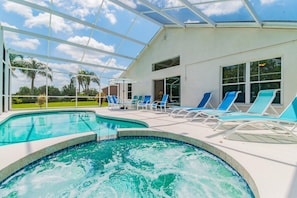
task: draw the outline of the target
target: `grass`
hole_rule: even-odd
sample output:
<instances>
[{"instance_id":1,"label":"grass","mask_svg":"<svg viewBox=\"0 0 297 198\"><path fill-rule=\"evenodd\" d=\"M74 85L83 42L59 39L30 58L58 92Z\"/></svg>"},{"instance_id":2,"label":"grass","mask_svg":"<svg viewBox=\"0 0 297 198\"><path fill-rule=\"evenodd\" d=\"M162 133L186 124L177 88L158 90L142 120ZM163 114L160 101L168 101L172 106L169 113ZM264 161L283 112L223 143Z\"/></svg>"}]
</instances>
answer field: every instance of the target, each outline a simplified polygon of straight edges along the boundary
<instances>
[{"instance_id":1,"label":"grass","mask_svg":"<svg viewBox=\"0 0 297 198\"><path fill-rule=\"evenodd\" d=\"M69 107L75 107L76 103L74 102L49 102L48 105L49 108ZM40 108L38 104L36 103L24 103L22 104L12 104L12 109L29 109ZM94 106L98 107L98 103L95 101L78 101L78 107L88 107ZM102 105L102 107L104 107L108 105L106 102L103 102ZM42 108L45 108L45 104L44 105L43 103Z\"/></svg>"}]
</instances>

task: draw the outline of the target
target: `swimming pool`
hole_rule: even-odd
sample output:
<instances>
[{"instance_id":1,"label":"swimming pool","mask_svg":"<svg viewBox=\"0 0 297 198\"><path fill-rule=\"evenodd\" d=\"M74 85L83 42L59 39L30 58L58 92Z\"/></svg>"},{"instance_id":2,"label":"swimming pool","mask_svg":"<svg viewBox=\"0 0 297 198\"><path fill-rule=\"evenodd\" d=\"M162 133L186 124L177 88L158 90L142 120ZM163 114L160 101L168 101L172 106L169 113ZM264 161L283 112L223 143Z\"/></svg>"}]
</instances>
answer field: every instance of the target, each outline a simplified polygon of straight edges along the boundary
<instances>
[{"instance_id":1,"label":"swimming pool","mask_svg":"<svg viewBox=\"0 0 297 198\"><path fill-rule=\"evenodd\" d=\"M166 139L154 138L121 138L111 141L103 141L99 143L89 143L70 148L44 158L26 167L10 177L0 184L0 197L40 197L223 197L242 198L254 196L249 187L242 177L233 169L223 161L211 154L199 148L183 143Z\"/></svg>"},{"instance_id":2,"label":"swimming pool","mask_svg":"<svg viewBox=\"0 0 297 198\"><path fill-rule=\"evenodd\" d=\"M116 135L118 128L146 128L147 126L143 123L138 122L134 121L127 121L102 117L91 111L52 111L48 112L40 112L26 113L15 115L0 124L0 146L3 145L36 140L67 135L78 133L88 132L93 131L99 136L103 136Z\"/></svg>"}]
</instances>

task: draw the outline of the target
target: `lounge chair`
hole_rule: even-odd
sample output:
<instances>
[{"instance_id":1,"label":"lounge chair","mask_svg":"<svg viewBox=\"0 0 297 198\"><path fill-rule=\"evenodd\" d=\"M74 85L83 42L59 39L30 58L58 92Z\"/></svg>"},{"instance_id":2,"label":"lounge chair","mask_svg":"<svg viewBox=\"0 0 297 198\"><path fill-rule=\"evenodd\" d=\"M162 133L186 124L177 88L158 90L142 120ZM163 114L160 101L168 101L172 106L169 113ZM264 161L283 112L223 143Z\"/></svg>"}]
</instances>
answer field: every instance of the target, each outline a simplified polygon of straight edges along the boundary
<instances>
[{"instance_id":1,"label":"lounge chair","mask_svg":"<svg viewBox=\"0 0 297 198\"><path fill-rule=\"evenodd\" d=\"M115 107L119 107L123 104L118 98L116 95L112 95L113 105Z\"/></svg>"},{"instance_id":2,"label":"lounge chair","mask_svg":"<svg viewBox=\"0 0 297 198\"><path fill-rule=\"evenodd\" d=\"M147 110L151 102L151 96L149 95L145 95L143 100L142 101L138 101L137 106L137 110L139 110L139 108L143 108L141 109L145 108Z\"/></svg>"},{"instance_id":3,"label":"lounge chair","mask_svg":"<svg viewBox=\"0 0 297 198\"><path fill-rule=\"evenodd\" d=\"M136 104L138 101L138 96L136 95L134 95L131 101L131 104Z\"/></svg>"},{"instance_id":4,"label":"lounge chair","mask_svg":"<svg viewBox=\"0 0 297 198\"><path fill-rule=\"evenodd\" d=\"M160 101L156 101L152 102L152 105L151 103L150 108L153 110L157 110L159 107L161 112L163 108L165 113L166 111L166 106L169 95L168 94L164 94L162 97L162 100Z\"/></svg>"},{"instance_id":5,"label":"lounge chair","mask_svg":"<svg viewBox=\"0 0 297 198\"><path fill-rule=\"evenodd\" d=\"M193 109L193 107L187 106L175 106L170 108L171 111L169 115L173 117L176 117L182 115L182 113L183 113L190 109ZM211 92L208 92L204 93L203 97L199 103L198 104L196 108L206 108L209 103L210 100L212 96L212 93Z\"/></svg>"},{"instance_id":6,"label":"lounge chair","mask_svg":"<svg viewBox=\"0 0 297 198\"><path fill-rule=\"evenodd\" d=\"M238 110L237 106L234 103L238 96L238 94L242 91L229 91L231 92L226 92L225 96L221 103L220 104L216 109L198 108L193 108L186 111L188 112L184 117L186 118L190 116L188 115L194 114L193 118L192 116L191 119L192 120L199 118L197 119L199 119L200 114L201 116L201 112L208 112L206 111L212 112L210 111L217 113L221 113L229 111L229 109L233 106Z\"/></svg>"},{"instance_id":7,"label":"lounge chair","mask_svg":"<svg viewBox=\"0 0 297 198\"><path fill-rule=\"evenodd\" d=\"M296 128L297 120L297 96L295 96L295 97L292 101L282 113L277 117L261 115L246 115L222 116L218 116L219 122L235 122L239 123L237 126L225 132L224 135L225 138L234 133L239 129L249 125L256 126L256 124L262 124L271 131L276 132L277 127L278 128L286 132L291 135L296 135L292 133L294 132L292 131ZM290 124L294 126L290 129L289 127L285 127L282 123L285 124Z\"/></svg>"},{"instance_id":8,"label":"lounge chair","mask_svg":"<svg viewBox=\"0 0 297 198\"><path fill-rule=\"evenodd\" d=\"M143 97L144 96L140 95L138 97L138 101L142 101Z\"/></svg>"},{"instance_id":9,"label":"lounge chair","mask_svg":"<svg viewBox=\"0 0 297 198\"><path fill-rule=\"evenodd\" d=\"M211 111L201 112L201 115L199 116L205 117L204 121L205 123L208 119L217 118L218 116L229 115L227 116L236 115L264 115L264 114L267 110L270 107L274 112L274 113L278 115L277 111L271 105L276 95L276 93L280 90L278 89L270 89L266 90L263 90L259 91L257 96L255 100L248 110L245 112L219 112ZM220 122L218 122L218 125L215 126L215 128L220 127L218 126L222 123Z\"/></svg>"},{"instance_id":10,"label":"lounge chair","mask_svg":"<svg viewBox=\"0 0 297 198\"><path fill-rule=\"evenodd\" d=\"M130 106L128 107L131 108L136 108L137 102L138 104L138 98L140 98L136 95L134 95L132 99L128 102L127 103L126 105Z\"/></svg>"},{"instance_id":11,"label":"lounge chair","mask_svg":"<svg viewBox=\"0 0 297 198\"><path fill-rule=\"evenodd\" d=\"M107 95L108 107L110 110L114 105L114 103L111 95Z\"/></svg>"}]
</instances>

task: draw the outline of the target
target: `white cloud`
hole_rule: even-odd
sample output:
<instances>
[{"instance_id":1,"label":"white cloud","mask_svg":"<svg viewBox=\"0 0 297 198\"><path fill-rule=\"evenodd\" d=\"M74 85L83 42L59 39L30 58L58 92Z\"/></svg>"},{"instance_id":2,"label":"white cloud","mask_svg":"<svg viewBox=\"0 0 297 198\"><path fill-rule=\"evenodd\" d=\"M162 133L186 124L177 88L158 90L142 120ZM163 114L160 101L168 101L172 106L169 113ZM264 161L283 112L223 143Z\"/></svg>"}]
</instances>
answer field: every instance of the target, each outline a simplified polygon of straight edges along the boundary
<instances>
[{"instance_id":1,"label":"white cloud","mask_svg":"<svg viewBox=\"0 0 297 198\"><path fill-rule=\"evenodd\" d=\"M76 60L80 60L82 58L84 50L79 48L64 44L59 44L56 49L59 50L59 51L71 56L72 58ZM88 46L99 49L111 52L114 52L114 47L110 45L106 45L95 40L96 39L91 38ZM107 55L99 52L91 51L86 51L85 60L88 59L95 61L106 56ZM69 37L68 41L80 44L85 45L88 43L89 37L84 37L86 36L81 37L79 36Z\"/></svg>"},{"instance_id":2,"label":"white cloud","mask_svg":"<svg viewBox=\"0 0 297 198\"><path fill-rule=\"evenodd\" d=\"M109 55L103 53L92 51L86 50L71 46L63 44L60 44L56 49L60 52L70 56L73 60L81 61L94 64L108 66L119 68L126 68L125 66L119 65L117 64L116 59L112 58L105 60L107 61L102 61L102 59L108 57ZM106 45L97 41L93 39L91 39L89 43L89 46L99 49L105 50L107 51L114 52L114 47L109 45ZM88 41L89 37L82 37L76 36L68 39L68 41L81 44L85 46ZM84 65L86 66L82 66L88 69L85 70L96 72L94 73L107 73L111 71L112 70L102 68L100 67L95 67ZM77 66L75 67L69 67L68 65L68 68L72 68L68 71L71 72L76 72L81 68ZM62 68L66 69L66 66ZM83 56L83 60L82 59Z\"/></svg>"},{"instance_id":3,"label":"white cloud","mask_svg":"<svg viewBox=\"0 0 297 198\"><path fill-rule=\"evenodd\" d=\"M53 86L60 89L61 90L63 86L68 85L70 84L70 80L71 78L68 74L60 73L54 73L52 74L53 76L53 80L51 81L49 81L49 85L52 86Z\"/></svg>"},{"instance_id":4,"label":"white cloud","mask_svg":"<svg viewBox=\"0 0 297 198\"><path fill-rule=\"evenodd\" d=\"M11 40L11 45L15 46L20 48L33 50L37 49L37 48L40 44L39 40L37 39L16 39L12 41Z\"/></svg>"},{"instance_id":5,"label":"white cloud","mask_svg":"<svg viewBox=\"0 0 297 198\"><path fill-rule=\"evenodd\" d=\"M78 69L79 71L80 66L78 64L70 63L49 63L49 67L55 72L55 71L60 72L64 72L68 75L70 75L72 73L77 73Z\"/></svg>"},{"instance_id":6,"label":"white cloud","mask_svg":"<svg viewBox=\"0 0 297 198\"><path fill-rule=\"evenodd\" d=\"M200 5L198 7L208 16L216 16L230 14L237 12L238 12L243 5L240 0L239 2L228 2L216 3L212 3Z\"/></svg>"},{"instance_id":7,"label":"white cloud","mask_svg":"<svg viewBox=\"0 0 297 198\"><path fill-rule=\"evenodd\" d=\"M47 2L49 2L49 0L26 0L29 2L42 6L47 7Z\"/></svg>"},{"instance_id":8,"label":"white cloud","mask_svg":"<svg viewBox=\"0 0 297 198\"><path fill-rule=\"evenodd\" d=\"M111 24L116 24L117 23L117 19L115 15L113 15L115 14L109 11L108 10L105 14L105 17L109 20Z\"/></svg>"},{"instance_id":9,"label":"white cloud","mask_svg":"<svg viewBox=\"0 0 297 198\"><path fill-rule=\"evenodd\" d=\"M89 15L90 13L88 8L76 8L78 9L74 9L72 12L73 15L75 16L79 16L80 18L84 18L84 17Z\"/></svg>"},{"instance_id":10,"label":"white cloud","mask_svg":"<svg viewBox=\"0 0 297 198\"><path fill-rule=\"evenodd\" d=\"M94 15L94 16L99 12L103 13L103 16L110 21L111 24L115 24L117 21L116 15L114 13L118 10L122 10L122 8L110 2L106 2L106 0L102 5L102 0L87 0L83 1L79 0L73 0L71 5L70 6L68 1L63 5L60 1L61 5L59 6L63 6L62 5L74 16L79 17L82 19L90 15Z\"/></svg>"},{"instance_id":11,"label":"white cloud","mask_svg":"<svg viewBox=\"0 0 297 198\"><path fill-rule=\"evenodd\" d=\"M98 12L100 4L102 3L102 0L85 0L83 1L79 0L65 1L61 1L59 0L54 2L55 5L64 9L71 13L74 16L79 17L82 19L89 15L94 15Z\"/></svg>"},{"instance_id":12,"label":"white cloud","mask_svg":"<svg viewBox=\"0 0 297 198\"><path fill-rule=\"evenodd\" d=\"M260 0L260 1L262 5L267 4L271 4L277 1L278 0Z\"/></svg>"},{"instance_id":13,"label":"white cloud","mask_svg":"<svg viewBox=\"0 0 297 198\"><path fill-rule=\"evenodd\" d=\"M25 20L25 26L30 28L38 26L41 27L41 26L48 27L49 25L50 15L47 13L40 13L36 16L33 16ZM54 32L72 32L72 28L70 25L66 24L63 18L52 15L51 23L51 27Z\"/></svg>"},{"instance_id":14,"label":"white cloud","mask_svg":"<svg viewBox=\"0 0 297 198\"><path fill-rule=\"evenodd\" d=\"M77 0L76 0L71 1L75 4L79 5L78 6L86 8L99 9L99 7L102 3L102 0L83 0L85 1Z\"/></svg>"},{"instance_id":15,"label":"white cloud","mask_svg":"<svg viewBox=\"0 0 297 198\"><path fill-rule=\"evenodd\" d=\"M134 3L134 1L128 0L118 0L121 2L125 4L134 9L137 8L137 4Z\"/></svg>"},{"instance_id":16,"label":"white cloud","mask_svg":"<svg viewBox=\"0 0 297 198\"><path fill-rule=\"evenodd\" d=\"M167 8L180 6L184 5L178 0L168 0L166 1L154 0L149 1L154 4L155 5L156 5L160 8Z\"/></svg>"},{"instance_id":17,"label":"white cloud","mask_svg":"<svg viewBox=\"0 0 297 198\"><path fill-rule=\"evenodd\" d=\"M108 59L105 64L105 65L118 68L126 69L128 67L121 65L119 65L116 60L115 58L110 58L112 59ZM113 71L115 70L110 70Z\"/></svg>"},{"instance_id":18,"label":"white cloud","mask_svg":"<svg viewBox=\"0 0 297 198\"><path fill-rule=\"evenodd\" d=\"M83 19L87 16L96 15L102 3L102 0L88 0L80 1L82 0L62 1L57 0L53 3L58 7L60 7L70 12L74 16L79 17ZM6 11L10 12L14 12L26 18L24 25L29 28L38 27L48 27L49 21L49 13L40 13L34 16L31 8L26 6L21 5L16 3L6 1L3 6ZM70 22L66 23L64 19L58 16L52 15L52 30L57 33L58 32L72 32L72 28L78 29L82 29L87 27L76 23ZM123 9L111 3L104 3L100 11L103 15L103 16L109 20L111 24L114 24L118 21L115 14L116 10ZM47 2L48 1L30 0L30 2L43 6L48 7ZM110 7L117 8L115 10Z\"/></svg>"},{"instance_id":19,"label":"white cloud","mask_svg":"<svg viewBox=\"0 0 297 198\"><path fill-rule=\"evenodd\" d=\"M31 81L29 81L26 75L22 73L18 70L16 70L18 69L14 70L14 72L13 72L16 77L12 77L12 81L11 79L12 84L11 89L12 87L12 93L14 93L18 92L20 87L27 86L25 87L30 87Z\"/></svg>"},{"instance_id":20,"label":"white cloud","mask_svg":"<svg viewBox=\"0 0 297 198\"><path fill-rule=\"evenodd\" d=\"M74 22L70 22L71 26L72 27L77 30L88 29L90 28L79 23Z\"/></svg>"},{"instance_id":21,"label":"white cloud","mask_svg":"<svg viewBox=\"0 0 297 198\"><path fill-rule=\"evenodd\" d=\"M18 92L20 87L26 87L31 88L31 78L29 78L26 74L22 73L19 69L15 69L17 70L14 70L14 75L17 77L13 77L12 80L12 93L14 93ZM34 87L38 87L42 86L46 84L45 77L43 76L37 75L34 81Z\"/></svg>"},{"instance_id":22,"label":"white cloud","mask_svg":"<svg viewBox=\"0 0 297 198\"><path fill-rule=\"evenodd\" d=\"M123 72L118 72L111 77L113 78L119 78L122 73Z\"/></svg>"},{"instance_id":23,"label":"white cloud","mask_svg":"<svg viewBox=\"0 0 297 198\"><path fill-rule=\"evenodd\" d=\"M10 39L10 44L17 47L26 49L35 50L40 45L40 41L37 39L32 39L26 38L28 39L23 39L19 38L18 34L13 32L5 31L4 34L5 41L6 39ZM18 28L5 22L1 22L1 25L17 29Z\"/></svg>"},{"instance_id":24,"label":"white cloud","mask_svg":"<svg viewBox=\"0 0 297 198\"><path fill-rule=\"evenodd\" d=\"M14 12L26 18L26 19L24 23L25 26L30 28L37 27L48 27L49 23L50 16L49 13L39 13L38 15L34 16L31 8L29 7L18 4L12 2L8 2L6 1L3 6L6 11L10 12ZM53 15L51 21L52 25L52 30L57 33L58 32L72 32L72 28L78 29L82 29L86 27L84 26L76 23L70 22L68 25L63 18ZM31 0L31 2L44 6L46 6L46 2L41 2L38 0Z\"/></svg>"},{"instance_id":25,"label":"white cloud","mask_svg":"<svg viewBox=\"0 0 297 198\"><path fill-rule=\"evenodd\" d=\"M88 40L89 42L89 46L91 47L100 49L105 50L110 52L114 52L114 47L110 45L106 45L100 42L99 42L92 38L89 41L89 37L83 36L84 37L77 36L73 36L75 37L70 37L68 40L68 41L77 43L85 45L83 44L87 44Z\"/></svg>"},{"instance_id":26,"label":"white cloud","mask_svg":"<svg viewBox=\"0 0 297 198\"><path fill-rule=\"evenodd\" d=\"M10 12L14 12L26 18L29 18L33 16L32 11L32 9L26 6L25 6L12 2L5 1L4 5L3 6L6 11Z\"/></svg>"},{"instance_id":27,"label":"white cloud","mask_svg":"<svg viewBox=\"0 0 297 198\"><path fill-rule=\"evenodd\" d=\"M18 34L13 32L7 31L6 32L5 30L4 35L5 40L8 39L16 40L19 39ZM17 27L9 24L5 22L1 22L1 25L4 26L12 28L18 29Z\"/></svg>"}]
</instances>

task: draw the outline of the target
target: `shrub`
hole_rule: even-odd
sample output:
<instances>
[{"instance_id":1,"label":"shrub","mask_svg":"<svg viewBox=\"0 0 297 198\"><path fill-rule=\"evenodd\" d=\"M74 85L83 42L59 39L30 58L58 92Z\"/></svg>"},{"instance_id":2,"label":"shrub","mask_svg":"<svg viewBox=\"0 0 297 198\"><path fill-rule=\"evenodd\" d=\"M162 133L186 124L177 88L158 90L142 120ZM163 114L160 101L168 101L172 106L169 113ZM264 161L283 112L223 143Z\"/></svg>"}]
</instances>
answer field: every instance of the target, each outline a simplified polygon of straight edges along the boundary
<instances>
[{"instance_id":1,"label":"shrub","mask_svg":"<svg viewBox=\"0 0 297 198\"><path fill-rule=\"evenodd\" d=\"M40 109L45 102L46 102L46 98L45 94L40 94L37 99L37 102L40 107Z\"/></svg>"},{"instance_id":2,"label":"shrub","mask_svg":"<svg viewBox=\"0 0 297 198\"><path fill-rule=\"evenodd\" d=\"M12 103L15 104L21 104L22 103L22 99L15 97L12 98Z\"/></svg>"}]
</instances>

